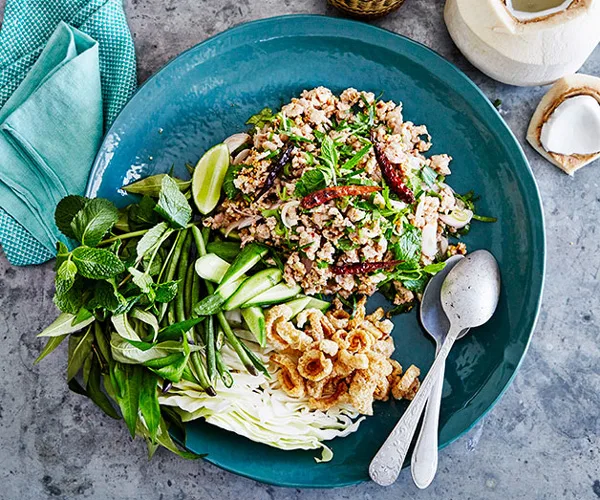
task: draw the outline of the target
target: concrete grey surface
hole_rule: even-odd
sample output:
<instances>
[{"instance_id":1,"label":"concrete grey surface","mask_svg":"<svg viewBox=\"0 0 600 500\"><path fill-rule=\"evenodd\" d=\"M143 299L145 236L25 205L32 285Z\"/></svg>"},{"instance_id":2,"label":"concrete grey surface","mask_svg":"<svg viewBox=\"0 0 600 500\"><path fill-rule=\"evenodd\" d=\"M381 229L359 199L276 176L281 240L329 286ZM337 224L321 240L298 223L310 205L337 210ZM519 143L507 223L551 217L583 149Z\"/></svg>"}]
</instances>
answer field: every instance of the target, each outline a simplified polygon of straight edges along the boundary
<instances>
[{"instance_id":1,"label":"concrete grey surface","mask_svg":"<svg viewBox=\"0 0 600 500\"><path fill-rule=\"evenodd\" d=\"M53 275L51 263L37 268L14 268L0 255L0 451L0 499L23 500L48 498L131 499L309 500L326 499L396 500L410 498L455 500L600 499L600 363L599 330L600 320L598 219L600 215L599 161L570 178L541 159L523 140L528 120L545 89L508 87L486 78L467 63L449 39L442 18L442 0L408 0L400 10L374 23L426 44L462 68L491 99L502 98L505 119L523 145L543 194L547 227L548 267L543 308L530 350L512 387L482 423L441 453L439 474L431 488L419 492L405 472L394 486L387 489L368 484L330 491L284 489L263 485L232 475L204 462L186 462L162 450L149 463L143 442L131 441L123 425L104 416L87 400L68 391L63 381L67 361L63 348L38 366L32 364L43 344L34 336L57 315L53 302ZM322 0L126 0L126 10L136 42L142 81L183 50L239 22L287 13L339 14ZM581 71L600 75L600 49L596 50Z\"/></svg>"}]
</instances>

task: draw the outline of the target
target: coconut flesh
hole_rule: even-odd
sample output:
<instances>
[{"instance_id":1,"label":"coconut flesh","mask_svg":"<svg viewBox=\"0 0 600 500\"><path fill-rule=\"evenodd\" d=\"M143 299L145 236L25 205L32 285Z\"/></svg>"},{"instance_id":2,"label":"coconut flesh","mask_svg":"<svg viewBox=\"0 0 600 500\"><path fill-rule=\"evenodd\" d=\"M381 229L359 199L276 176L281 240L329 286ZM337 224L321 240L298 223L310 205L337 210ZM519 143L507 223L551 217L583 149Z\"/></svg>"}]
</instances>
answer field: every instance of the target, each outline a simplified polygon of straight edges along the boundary
<instances>
[{"instance_id":1,"label":"coconut flesh","mask_svg":"<svg viewBox=\"0 0 600 500\"><path fill-rule=\"evenodd\" d=\"M542 125L540 140L545 150L555 153L566 155L580 154L585 155L600 152L600 105L596 99L589 95L580 95L565 99L552 113L546 122Z\"/></svg>"},{"instance_id":2,"label":"coconut flesh","mask_svg":"<svg viewBox=\"0 0 600 500\"><path fill-rule=\"evenodd\" d=\"M456 45L470 62L487 75L499 81L514 85L544 85L553 82L566 75L576 73L600 41L600 1L596 0L447 0L444 13L444 18L450 34Z\"/></svg>"}]
</instances>

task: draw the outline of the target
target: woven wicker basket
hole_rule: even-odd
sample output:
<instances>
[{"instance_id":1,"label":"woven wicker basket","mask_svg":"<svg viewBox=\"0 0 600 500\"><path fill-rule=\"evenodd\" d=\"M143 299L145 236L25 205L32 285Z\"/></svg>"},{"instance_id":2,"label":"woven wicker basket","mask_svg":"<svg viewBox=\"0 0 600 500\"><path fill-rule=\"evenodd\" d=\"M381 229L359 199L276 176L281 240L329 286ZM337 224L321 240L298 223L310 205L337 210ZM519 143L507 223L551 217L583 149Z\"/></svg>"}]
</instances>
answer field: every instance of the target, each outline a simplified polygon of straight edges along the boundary
<instances>
[{"instance_id":1,"label":"woven wicker basket","mask_svg":"<svg viewBox=\"0 0 600 500\"><path fill-rule=\"evenodd\" d=\"M331 5L354 16L361 17L376 17L384 15L399 7L405 0L328 0Z\"/></svg>"}]
</instances>

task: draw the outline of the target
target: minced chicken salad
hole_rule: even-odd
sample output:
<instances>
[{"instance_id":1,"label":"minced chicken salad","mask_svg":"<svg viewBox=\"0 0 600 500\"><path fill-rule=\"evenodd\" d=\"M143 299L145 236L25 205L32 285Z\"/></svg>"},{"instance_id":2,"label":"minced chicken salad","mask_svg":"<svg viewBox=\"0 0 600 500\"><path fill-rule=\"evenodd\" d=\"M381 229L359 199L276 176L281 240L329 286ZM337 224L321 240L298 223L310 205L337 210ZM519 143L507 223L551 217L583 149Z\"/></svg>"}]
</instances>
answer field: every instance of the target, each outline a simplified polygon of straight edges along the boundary
<instances>
[{"instance_id":1,"label":"minced chicken salad","mask_svg":"<svg viewBox=\"0 0 600 500\"><path fill-rule=\"evenodd\" d=\"M331 459L333 451L323 443L356 431L364 418L375 413L374 401L413 398L419 388L419 368L410 364L411 352L395 353L392 316L412 309L430 277L443 268L446 257L467 251L460 239L468 231L472 220L494 221L474 213L474 194L458 195L446 182L452 158L446 154L426 155L432 144L426 127L404 120L401 104L376 98L373 93L347 88L338 97L325 87L305 91L275 112L266 108L248 119L249 131L234 134L205 153L195 167L189 166L190 181L159 173L122 187L139 198L125 209L118 209L108 200L68 196L56 208L56 224L66 238L58 244L55 302L62 314L41 335L50 338L38 361L69 338L68 382L71 389L92 399L109 417L123 418L132 435L146 438L151 454L160 445L187 458L197 456L172 442L168 428L198 419L280 449L323 449L319 461ZM390 307L368 313L368 298L378 291L390 300Z\"/></svg>"}]
</instances>

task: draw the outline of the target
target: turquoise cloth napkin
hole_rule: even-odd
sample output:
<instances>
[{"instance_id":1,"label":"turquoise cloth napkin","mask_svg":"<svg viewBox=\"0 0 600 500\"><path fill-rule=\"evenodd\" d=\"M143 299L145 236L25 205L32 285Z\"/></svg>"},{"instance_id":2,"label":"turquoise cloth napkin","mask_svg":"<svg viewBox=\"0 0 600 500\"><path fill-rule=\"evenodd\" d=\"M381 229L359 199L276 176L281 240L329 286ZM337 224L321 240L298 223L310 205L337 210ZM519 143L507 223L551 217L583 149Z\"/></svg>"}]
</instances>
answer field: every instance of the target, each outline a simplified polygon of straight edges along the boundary
<instances>
[{"instance_id":1,"label":"turquoise cloth napkin","mask_svg":"<svg viewBox=\"0 0 600 500\"><path fill-rule=\"evenodd\" d=\"M0 242L10 262L15 265L37 264L53 258L56 241L60 236L53 222L53 212L57 201L66 194L83 194L89 171L104 131L134 92L136 85L134 48L120 0L8 0L0 38Z\"/></svg>"}]
</instances>

